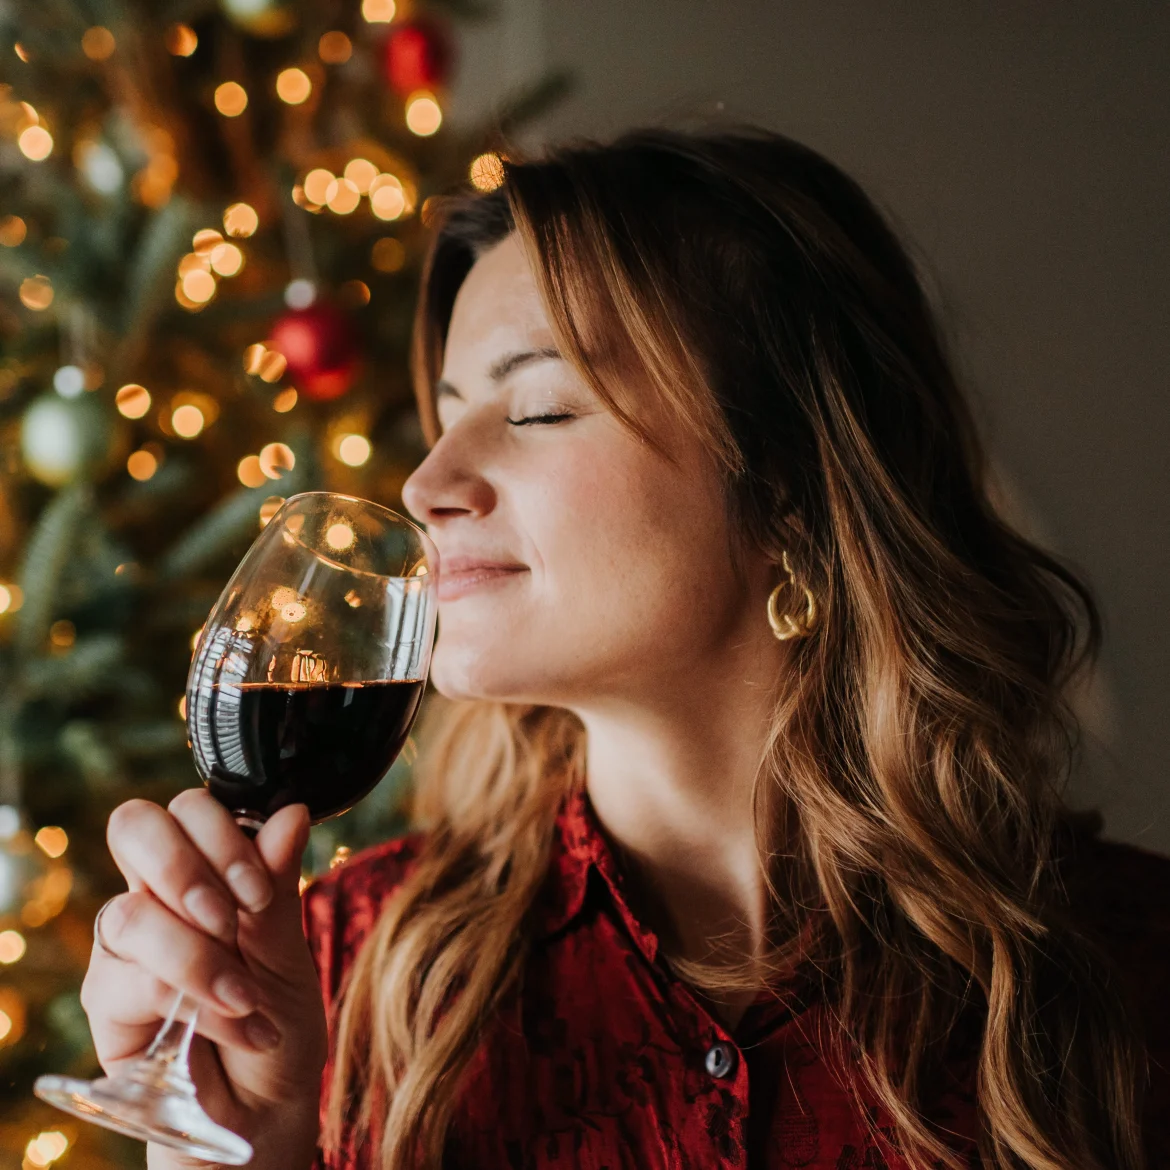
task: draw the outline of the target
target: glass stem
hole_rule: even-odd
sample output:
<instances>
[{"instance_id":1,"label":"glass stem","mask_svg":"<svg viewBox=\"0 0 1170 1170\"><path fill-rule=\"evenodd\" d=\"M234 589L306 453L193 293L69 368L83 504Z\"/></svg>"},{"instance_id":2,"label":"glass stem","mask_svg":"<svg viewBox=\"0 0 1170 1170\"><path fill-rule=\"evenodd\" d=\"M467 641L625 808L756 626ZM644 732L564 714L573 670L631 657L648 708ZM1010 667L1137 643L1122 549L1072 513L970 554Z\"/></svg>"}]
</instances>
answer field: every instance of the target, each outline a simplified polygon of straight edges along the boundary
<instances>
[{"instance_id":1,"label":"glass stem","mask_svg":"<svg viewBox=\"0 0 1170 1170\"><path fill-rule=\"evenodd\" d=\"M131 1074L135 1080L161 1088L194 1094L194 1086L190 1076L188 1059L190 1047L195 1032L197 1015L194 1011L186 1022L178 1018L186 997L180 991L176 996L166 1018L145 1054Z\"/></svg>"}]
</instances>

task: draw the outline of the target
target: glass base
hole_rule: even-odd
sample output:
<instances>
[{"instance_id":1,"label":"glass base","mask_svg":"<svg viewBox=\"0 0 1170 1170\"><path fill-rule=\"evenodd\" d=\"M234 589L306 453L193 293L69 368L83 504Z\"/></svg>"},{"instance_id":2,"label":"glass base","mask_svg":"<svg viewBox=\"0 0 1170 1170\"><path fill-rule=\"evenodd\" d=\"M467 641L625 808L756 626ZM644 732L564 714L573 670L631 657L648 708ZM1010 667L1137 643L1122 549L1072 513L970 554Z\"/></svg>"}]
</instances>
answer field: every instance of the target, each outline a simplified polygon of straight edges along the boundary
<instances>
[{"instance_id":1,"label":"glass base","mask_svg":"<svg viewBox=\"0 0 1170 1170\"><path fill-rule=\"evenodd\" d=\"M199 1104L192 1088L177 1085L172 1081L161 1083L153 1076L136 1077L133 1069L115 1078L100 1078L90 1081L56 1075L43 1075L33 1084L36 1096L56 1107L85 1120L140 1140L157 1142L193 1156L231 1166L246 1165L253 1158L253 1148L246 1140L211 1120Z\"/></svg>"}]
</instances>

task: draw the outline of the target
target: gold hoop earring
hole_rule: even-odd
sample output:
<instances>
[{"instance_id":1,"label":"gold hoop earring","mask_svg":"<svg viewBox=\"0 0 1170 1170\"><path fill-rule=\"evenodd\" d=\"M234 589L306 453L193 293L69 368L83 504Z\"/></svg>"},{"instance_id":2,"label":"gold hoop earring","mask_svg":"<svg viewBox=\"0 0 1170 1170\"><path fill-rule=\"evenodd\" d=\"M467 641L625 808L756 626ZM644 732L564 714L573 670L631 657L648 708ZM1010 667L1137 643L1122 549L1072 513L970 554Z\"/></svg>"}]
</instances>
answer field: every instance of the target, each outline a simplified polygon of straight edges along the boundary
<instances>
[{"instance_id":1,"label":"gold hoop earring","mask_svg":"<svg viewBox=\"0 0 1170 1170\"><path fill-rule=\"evenodd\" d=\"M788 581L779 583L770 594L767 605L767 618L773 633L777 639L783 641L798 637L809 636L814 630L818 622L818 609L815 597L807 587L803 589L806 599L806 609L802 619L798 620L788 614L779 612L779 600L781 592L788 588L796 589L797 585L788 557L786 549L782 555L783 566L788 575Z\"/></svg>"}]
</instances>

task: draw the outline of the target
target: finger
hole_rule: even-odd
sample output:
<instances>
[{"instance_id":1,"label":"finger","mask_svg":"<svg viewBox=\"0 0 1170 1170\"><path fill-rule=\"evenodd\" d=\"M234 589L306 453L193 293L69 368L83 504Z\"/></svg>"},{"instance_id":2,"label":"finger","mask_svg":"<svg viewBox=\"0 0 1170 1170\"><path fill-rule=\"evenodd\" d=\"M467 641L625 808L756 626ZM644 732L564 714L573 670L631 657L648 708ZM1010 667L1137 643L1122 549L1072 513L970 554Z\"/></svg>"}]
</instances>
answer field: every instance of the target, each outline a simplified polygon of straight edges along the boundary
<instances>
[{"instance_id":1,"label":"finger","mask_svg":"<svg viewBox=\"0 0 1170 1170\"><path fill-rule=\"evenodd\" d=\"M107 945L127 963L136 964L168 985L223 1013L238 1017L248 1015L260 1006L262 995L255 981L234 951L191 926L146 890L118 895L109 903L102 920L102 932Z\"/></svg>"},{"instance_id":2,"label":"finger","mask_svg":"<svg viewBox=\"0 0 1170 1170\"><path fill-rule=\"evenodd\" d=\"M242 908L253 913L263 910L271 899L273 891L268 872L254 844L236 823L231 814L205 788L191 788L181 793L170 802L168 810L228 887Z\"/></svg>"},{"instance_id":3,"label":"finger","mask_svg":"<svg viewBox=\"0 0 1170 1170\"><path fill-rule=\"evenodd\" d=\"M303 804L294 804L282 808L267 821L256 838L255 845L261 857L277 883L287 892L299 893L297 888L303 852L308 842L310 820L307 806Z\"/></svg>"},{"instance_id":4,"label":"finger","mask_svg":"<svg viewBox=\"0 0 1170 1170\"><path fill-rule=\"evenodd\" d=\"M176 915L225 942L233 942L236 934L237 918L235 903L219 876L172 815L150 801L135 799L119 805L109 817L107 840L112 855L133 890L147 889Z\"/></svg>"}]
</instances>

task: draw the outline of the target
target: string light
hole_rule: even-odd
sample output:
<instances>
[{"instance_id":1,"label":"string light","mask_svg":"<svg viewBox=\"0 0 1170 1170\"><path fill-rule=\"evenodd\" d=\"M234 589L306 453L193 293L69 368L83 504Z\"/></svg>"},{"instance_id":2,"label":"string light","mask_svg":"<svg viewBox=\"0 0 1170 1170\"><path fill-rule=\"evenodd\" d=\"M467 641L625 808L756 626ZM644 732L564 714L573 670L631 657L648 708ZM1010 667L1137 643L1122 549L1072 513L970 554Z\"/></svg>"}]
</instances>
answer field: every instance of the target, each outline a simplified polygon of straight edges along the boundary
<instances>
[{"instance_id":1,"label":"string light","mask_svg":"<svg viewBox=\"0 0 1170 1170\"><path fill-rule=\"evenodd\" d=\"M76 640L76 629L73 623L65 618L51 624L49 631L49 642L58 649L66 649L72 647Z\"/></svg>"},{"instance_id":2,"label":"string light","mask_svg":"<svg viewBox=\"0 0 1170 1170\"><path fill-rule=\"evenodd\" d=\"M378 271L385 273L391 273L401 270L405 262L405 249L401 242L393 237L383 237L376 241L371 250L371 264Z\"/></svg>"},{"instance_id":3,"label":"string light","mask_svg":"<svg viewBox=\"0 0 1170 1170\"><path fill-rule=\"evenodd\" d=\"M203 412L199 407L192 404L186 404L176 407L171 416L171 424L176 434L185 439L192 439L198 436L204 429L206 420Z\"/></svg>"},{"instance_id":4,"label":"string light","mask_svg":"<svg viewBox=\"0 0 1170 1170\"><path fill-rule=\"evenodd\" d=\"M19 961L27 951L27 943L23 936L13 928L0 932L0 964L9 965Z\"/></svg>"},{"instance_id":5,"label":"string light","mask_svg":"<svg viewBox=\"0 0 1170 1170\"><path fill-rule=\"evenodd\" d=\"M145 387L134 383L128 383L120 388L115 394L115 405L120 414L129 419L140 419L148 413L152 402L150 394Z\"/></svg>"},{"instance_id":6,"label":"string light","mask_svg":"<svg viewBox=\"0 0 1170 1170\"><path fill-rule=\"evenodd\" d=\"M197 304L204 304L210 301L215 295L217 286L216 281L209 271L195 269L184 274L180 282L184 294L188 299Z\"/></svg>"},{"instance_id":7,"label":"string light","mask_svg":"<svg viewBox=\"0 0 1170 1170\"><path fill-rule=\"evenodd\" d=\"M395 0L363 0L361 12L364 19L370 23L387 23L393 21L396 11Z\"/></svg>"},{"instance_id":8,"label":"string light","mask_svg":"<svg viewBox=\"0 0 1170 1170\"><path fill-rule=\"evenodd\" d=\"M298 278L289 282L284 291L284 300L289 307L297 310L307 308L316 300L317 288L313 281L303 278Z\"/></svg>"},{"instance_id":9,"label":"string light","mask_svg":"<svg viewBox=\"0 0 1170 1170\"><path fill-rule=\"evenodd\" d=\"M393 220L399 218L405 212L407 204L406 193L400 180L392 174L380 174L372 180L369 190L370 206L374 215L383 220Z\"/></svg>"},{"instance_id":10,"label":"string light","mask_svg":"<svg viewBox=\"0 0 1170 1170\"><path fill-rule=\"evenodd\" d=\"M334 869L346 864L352 855L352 851L350 847L343 845L339 845L335 850L329 862L329 868Z\"/></svg>"},{"instance_id":11,"label":"string light","mask_svg":"<svg viewBox=\"0 0 1170 1170\"><path fill-rule=\"evenodd\" d=\"M312 83L308 75L299 68L293 67L282 70L276 79L276 91L279 98L286 103L292 105L299 105L308 99L312 91Z\"/></svg>"},{"instance_id":12,"label":"string light","mask_svg":"<svg viewBox=\"0 0 1170 1170\"><path fill-rule=\"evenodd\" d=\"M204 628L202 625L193 634L190 643L191 650L194 651L197 647Z\"/></svg>"},{"instance_id":13,"label":"string light","mask_svg":"<svg viewBox=\"0 0 1170 1170\"><path fill-rule=\"evenodd\" d=\"M165 42L167 50L174 56L187 57L192 56L198 45L198 36L190 26L182 23L174 23L167 28L165 35Z\"/></svg>"},{"instance_id":14,"label":"string light","mask_svg":"<svg viewBox=\"0 0 1170 1170\"><path fill-rule=\"evenodd\" d=\"M229 81L221 84L216 88L214 95L214 103L218 112L227 117L236 117L243 113L248 103L248 97L246 92L240 84L234 81Z\"/></svg>"},{"instance_id":15,"label":"string light","mask_svg":"<svg viewBox=\"0 0 1170 1170\"><path fill-rule=\"evenodd\" d=\"M42 161L49 156L53 148L53 140L51 134L41 125L32 125L22 131L18 138L18 146L22 153L31 161Z\"/></svg>"},{"instance_id":16,"label":"string light","mask_svg":"<svg viewBox=\"0 0 1170 1170\"><path fill-rule=\"evenodd\" d=\"M225 211L223 219L225 230L229 236L240 238L250 237L258 229L258 217L256 211L247 203L239 202L229 206Z\"/></svg>"},{"instance_id":17,"label":"string light","mask_svg":"<svg viewBox=\"0 0 1170 1170\"><path fill-rule=\"evenodd\" d=\"M285 497L279 496L271 496L266 498L259 510L259 523L261 528L265 527L275 515L283 505L285 501Z\"/></svg>"},{"instance_id":18,"label":"string light","mask_svg":"<svg viewBox=\"0 0 1170 1170\"><path fill-rule=\"evenodd\" d=\"M93 26L86 30L81 39L82 50L86 57L95 61L101 61L109 58L115 50L116 46L115 38L108 28L101 26Z\"/></svg>"},{"instance_id":19,"label":"string light","mask_svg":"<svg viewBox=\"0 0 1170 1170\"><path fill-rule=\"evenodd\" d=\"M296 406L298 395L295 388L289 387L279 392L274 398L272 404L273 410L278 413L286 413L292 410Z\"/></svg>"},{"instance_id":20,"label":"string light","mask_svg":"<svg viewBox=\"0 0 1170 1170\"><path fill-rule=\"evenodd\" d=\"M259 460L262 471L270 479L278 479L295 467L295 457L293 451L285 444L278 442L268 444L262 448L259 454Z\"/></svg>"},{"instance_id":21,"label":"string light","mask_svg":"<svg viewBox=\"0 0 1170 1170\"><path fill-rule=\"evenodd\" d=\"M192 247L195 254L200 257L206 259L210 258L215 248L223 242L223 236L218 230L209 228L197 231L192 240Z\"/></svg>"},{"instance_id":22,"label":"string light","mask_svg":"<svg viewBox=\"0 0 1170 1170\"><path fill-rule=\"evenodd\" d=\"M54 859L58 858L64 853L68 846L68 837L65 830L56 826L44 826L36 833L34 840L46 855Z\"/></svg>"},{"instance_id":23,"label":"string light","mask_svg":"<svg viewBox=\"0 0 1170 1170\"><path fill-rule=\"evenodd\" d=\"M177 708L179 718L182 720L186 720L186 697L182 696L178 701Z\"/></svg>"},{"instance_id":24,"label":"string light","mask_svg":"<svg viewBox=\"0 0 1170 1170\"><path fill-rule=\"evenodd\" d=\"M408 129L417 136L424 137L432 135L439 129L442 121L442 113L435 96L427 91L418 91L407 99L405 111L405 120Z\"/></svg>"},{"instance_id":25,"label":"string light","mask_svg":"<svg viewBox=\"0 0 1170 1170\"><path fill-rule=\"evenodd\" d=\"M335 551L343 551L351 547L355 540L355 533L349 525L340 522L330 525L325 534L326 543Z\"/></svg>"},{"instance_id":26,"label":"string light","mask_svg":"<svg viewBox=\"0 0 1170 1170\"><path fill-rule=\"evenodd\" d=\"M328 170L324 168L315 168L306 175L303 183L304 197L311 202L322 206L327 202L330 185L335 181L335 176Z\"/></svg>"},{"instance_id":27,"label":"string light","mask_svg":"<svg viewBox=\"0 0 1170 1170\"><path fill-rule=\"evenodd\" d=\"M221 243L211 253L210 260L213 271L221 277L231 277L237 275L243 267L244 257L240 248L230 243Z\"/></svg>"},{"instance_id":28,"label":"string light","mask_svg":"<svg viewBox=\"0 0 1170 1170\"><path fill-rule=\"evenodd\" d=\"M14 583L0 584L0 614L17 612L23 604L23 591ZM0 837L4 836L0 832Z\"/></svg>"},{"instance_id":29,"label":"string light","mask_svg":"<svg viewBox=\"0 0 1170 1170\"><path fill-rule=\"evenodd\" d=\"M61 1158L69 1147L69 1139L61 1131L43 1131L30 1141L25 1149L25 1161L38 1170L42 1170Z\"/></svg>"},{"instance_id":30,"label":"string light","mask_svg":"<svg viewBox=\"0 0 1170 1170\"><path fill-rule=\"evenodd\" d=\"M127 470L131 477L140 482L144 482L150 479L158 471L159 462L157 458L150 450L141 449L132 453L127 460Z\"/></svg>"},{"instance_id":31,"label":"string light","mask_svg":"<svg viewBox=\"0 0 1170 1170\"><path fill-rule=\"evenodd\" d=\"M371 295L369 286L361 280L354 279L345 282L340 286L339 293L341 298L346 304L354 306L362 306L370 303Z\"/></svg>"},{"instance_id":32,"label":"string light","mask_svg":"<svg viewBox=\"0 0 1170 1170\"><path fill-rule=\"evenodd\" d=\"M356 467L363 465L369 460L372 449L369 441L366 437L359 434L345 434L338 439L336 446L336 455L339 460L349 466Z\"/></svg>"},{"instance_id":33,"label":"string light","mask_svg":"<svg viewBox=\"0 0 1170 1170\"><path fill-rule=\"evenodd\" d=\"M361 196L355 184L347 178L333 180L329 188L329 196L326 200L326 205L336 214L343 215L348 214L355 210L359 204Z\"/></svg>"},{"instance_id":34,"label":"string light","mask_svg":"<svg viewBox=\"0 0 1170 1170\"><path fill-rule=\"evenodd\" d=\"M27 63L30 61L30 55L25 47L19 42L14 42L13 48L15 53L22 62Z\"/></svg>"},{"instance_id":35,"label":"string light","mask_svg":"<svg viewBox=\"0 0 1170 1170\"><path fill-rule=\"evenodd\" d=\"M19 298L26 307L34 311L43 311L51 305L54 297L54 292L49 277L39 274L24 279L19 287Z\"/></svg>"},{"instance_id":36,"label":"string light","mask_svg":"<svg viewBox=\"0 0 1170 1170\"><path fill-rule=\"evenodd\" d=\"M241 459L237 467L237 476L242 485L249 488L256 488L261 486L267 481L267 477L262 469L258 455L249 455Z\"/></svg>"},{"instance_id":37,"label":"string light","mask_svg":"<svg viewBox=\"0 0 1170 1170\"><path fill-rule=\"evenodd\" d=\"M23 219L15 215L9 215L0 220L0 245L8 247L17 247L23 242L27 234L27 227Z\"/></svg>"},{"instance_id":38,"label":"string light","mask_svg":"<svg viewBox=\"0 0 1170 1170\"><path fill-rule=\"evenodd\" d=\"M85 391L85 373L81 368L75 365L67 365L59 368L55 373L53 379L54 388L61 397L68 399L73 399L80 396Z\"/></svg>"},{"instance_id":39,"label":"string light","mask_svg":"<svg viewBox=\"0 0 1170 1170\"><path fill-rule=\"evenodd\" d=\"M504 178L503 164L499 155L494 152L486 152L476 157L469 166L469 177L473 186L482 191L490 191L500 186Z\"/></svg>"},{"instance_id":40,"label":"string light","mask_svg":"<svg viewBox=\"0 0 1170 1170\"><path fill-rule=\"evenodd\" d=\"M264 382L275 383L283 374L287 366L287 359L277 351L268 349L263 343L256 343L246 348L244 353L243 364L245 372L250 375L260 377Z\"/></svg>"},{"instance_id":41,"label":"string light","mask_svg":"<svg viewBox=\"0 0 1170 1170\"><path fill-rule=\"evenodd\" d=\"M349 37L343 32L334 30L323 33L318 42L318 53L322 61L327 64L342 64L349 60L352 53L352 44Z\"/></svg>"},{"instance_id":42,"label":"string light","mask_svg":"<svg viewBox=\"0 0 1170 1170\"><path fill-rule=\"evenodd\" d=\"M378 174L378 168L371 162L365 158L357 157L348 162L344 170L344 177L352 183L361 195L369 194L371 184Z\"/></svg>"}]
</instances>

